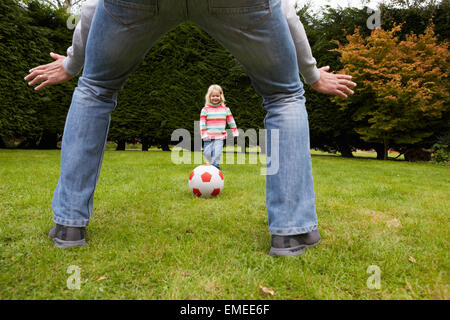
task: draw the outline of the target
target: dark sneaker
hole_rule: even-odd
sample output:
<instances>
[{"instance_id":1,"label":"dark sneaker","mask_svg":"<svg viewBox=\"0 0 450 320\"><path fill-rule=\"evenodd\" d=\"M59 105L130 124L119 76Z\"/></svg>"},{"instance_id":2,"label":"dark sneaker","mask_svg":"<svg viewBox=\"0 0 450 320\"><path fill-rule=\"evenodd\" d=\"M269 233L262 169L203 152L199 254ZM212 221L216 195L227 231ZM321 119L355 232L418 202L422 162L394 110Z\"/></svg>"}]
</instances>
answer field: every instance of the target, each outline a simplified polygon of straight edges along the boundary
<instances>
[{"instance_id":1,"label":"dark sneaker","mask_svg":"<svg viewBox=\"0 0 450 320\"><path fill-rule=\"evenodd\" d=\"M272 235L272 246L269 255L272 256L297 256L303 254L307 248L311 248L319 244L321 240L320 234L318 228L308 233L295 235L286 236Z\"/></svg>"},{"instance_id":2,"label":"dark sneaker","mask_svg":"<svg viewBox=\"0 0 450 320\"><path fill-rule=\"evenodd\" d=\"M55 246L62 249L79 246L87 246L87 243L85 239L85 227L70 227L57 224L49 231L49 236L53 241Z\"/></svg>"}]
</instances>

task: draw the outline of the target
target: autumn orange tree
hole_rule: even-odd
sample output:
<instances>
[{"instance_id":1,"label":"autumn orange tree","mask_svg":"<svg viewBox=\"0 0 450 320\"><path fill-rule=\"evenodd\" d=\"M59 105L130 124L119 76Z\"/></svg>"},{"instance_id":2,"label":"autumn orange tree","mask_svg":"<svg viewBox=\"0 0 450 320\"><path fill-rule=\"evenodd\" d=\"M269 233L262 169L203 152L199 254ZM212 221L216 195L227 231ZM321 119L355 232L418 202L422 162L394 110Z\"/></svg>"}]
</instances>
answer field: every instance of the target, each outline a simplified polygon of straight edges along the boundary
<instances>
[{"instance_id":1,"label":"autumn orange tree","mask_svg":"<svg viewBox=\"0 0 450 320\"><path fill-rule=\"evenodd\" d=\"M359 28L355 30L354 34L347 36L348 44L343 45L339 43L336 51L341 54L341 61L345 67L342 72L352 75L359 86L355 89L355 94L347 99L333 99L342 109L351 108L354 119L358 124L355 130L365 141L379 143L384 146L384 159L387 159L387 150L392 147L405 150L419 146L429 137L435 135L438 128L442 128L442 121L448 121L449 105L449 84L448 80L449 60L448 42L438 43L433 30L433 26L426 29L425 33L420 35L410 34L401 42L396 35L402 30L400 24L390 30L376 29L367 37L361 36Z\"/></svg>"}]
</instances>

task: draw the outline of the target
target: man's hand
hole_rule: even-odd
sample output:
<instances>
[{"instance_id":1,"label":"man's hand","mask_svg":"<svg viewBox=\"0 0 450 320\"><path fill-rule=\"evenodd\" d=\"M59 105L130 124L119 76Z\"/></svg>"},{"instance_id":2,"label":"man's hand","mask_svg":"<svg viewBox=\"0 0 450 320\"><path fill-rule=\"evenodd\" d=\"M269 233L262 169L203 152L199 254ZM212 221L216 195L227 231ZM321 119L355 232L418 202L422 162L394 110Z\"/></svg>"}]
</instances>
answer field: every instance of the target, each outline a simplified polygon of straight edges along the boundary
<instances>
[{"instance_id":1,"label":"man's hand","mask_svg":"<svg viewBox=\"0 0 450 320\"><path fill-rule=\"evenodd\" d=\"M29 75L24 78L25 82L26 81L32 80L27 84L31 86L40 83L34 90L39 90L49 85L51 85L63 83L73 78L73 76L66 72L62 65L63 60L67 57L54 53L50 53L50 55L55 61L51 63L39 66L29 70Z\"/></svg>"},{"instance_id":2,"label":"man's hand","mask_svg":"<svg viewBox=\"0 0 450 320\"><path fill-rule=\"evenodd\" d=\"M343 74L336 74L328 72L331 67L327 66L325 67L319 68L320 74L320 79L311 85L312 88L319 92L327 94L336 95L346 98L348 97L347 94L354 94L354 91L348 87L355 87L357 84L349 80L353 77L352 76Z\"/></svg>"}]
</instances>

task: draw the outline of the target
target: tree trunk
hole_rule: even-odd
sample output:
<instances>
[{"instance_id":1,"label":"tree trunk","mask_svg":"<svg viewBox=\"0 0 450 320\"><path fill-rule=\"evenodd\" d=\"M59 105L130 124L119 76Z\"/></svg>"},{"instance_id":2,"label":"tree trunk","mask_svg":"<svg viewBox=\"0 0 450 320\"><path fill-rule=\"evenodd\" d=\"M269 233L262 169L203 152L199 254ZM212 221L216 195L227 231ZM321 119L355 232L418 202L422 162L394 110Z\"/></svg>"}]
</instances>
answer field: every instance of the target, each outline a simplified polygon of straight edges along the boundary
<instances>
[{"instance_id":1,"label":"tree trunk","mask_svg":"<svg viewBox=\"0 0 450 320\"><path fill-rule=\"evenodd\" d=\"M59 136L55 133L44 133L41 138L37 147L39 148L37 149L57 149L58 137Z\"/></svg>"},{"instance_id":2,"label":"tree trunk","mask_svg":"<svg viewBox=\"0 0 450 320\"><path fill-rule=\"evenodd\" d=\"M141 138L142 150L143 151L148 151L150 146L149 143L149 139L147 138Z\"/></svg>"},{"instance_id":3,"label":"tree trunk","mask_svg":"<svg viewBox=\"0 0 450 320\"><path fill-rule=\"evenodd\" d=\"M124 140L119 140L118 142L117 140L117 144L116 151L125 151L126 143Z\"/></svg>"},{"instance_id":4,"label":"tree trunk","mask_svg":"<svg viewBox=\"0 0 450 320\"><path fill-rule=\"evenodd\" d=\"M4 142L2 137L0 137L0 148L6 148L6 146Z\"/></svg>"},{"instance_id":5,"label":"tree trunk","mask_svg":"<svg viewBox=\"0 0 450 320\"><path fill-rule=\"evenodd\" d=\"M339 149L340 154L341 152L342 157L348 158L352 158L354 157L352 152L352 148L350 146L346 145L344 146L340 146Z\"/></svg>"},{"instance_id":6,"label":"tree trunk","mask_svg":"<svg viewBox=\"0 0 450 320\"><path fill-rule=\"evenodd\" d=\"M430 161L431 159L431 153L427 151L422 148L413 148L407 150L404 155L406 161L412 162L423 161Z\"/></svg>"},{"instance_id":7,"label":"tree trunk","mask_svg":"<svg viewBox=\"0 0 450 320\"><path fill-rule=\"evenodd\" d=\"M168 143L166 142L168 141L164 141L161 143L161 147L163 151L171 151Z\"/></svg>"},{"instance_id":8,"label":"tree trunk","mask_svg":"<svg viewBox=\"0 0 450 320\"><path fill-rule=\"evenodd\" d=\"M378 160L382 160L385 159L385 152L384 145L380 144L376 144L374 147L374 148L377 153L377 158Z\"/></svg>"},{"instance_id":9,"label":"tree trunk","mask_svg":"<svg viewBox=\"0 0 450 320\"><path fill-rule=\"evenodd\" d=\"M382 160L388 160L388 143L387 139L385 139L383 140L384 154L384 159Z\"/></svg>"}]
</instances>

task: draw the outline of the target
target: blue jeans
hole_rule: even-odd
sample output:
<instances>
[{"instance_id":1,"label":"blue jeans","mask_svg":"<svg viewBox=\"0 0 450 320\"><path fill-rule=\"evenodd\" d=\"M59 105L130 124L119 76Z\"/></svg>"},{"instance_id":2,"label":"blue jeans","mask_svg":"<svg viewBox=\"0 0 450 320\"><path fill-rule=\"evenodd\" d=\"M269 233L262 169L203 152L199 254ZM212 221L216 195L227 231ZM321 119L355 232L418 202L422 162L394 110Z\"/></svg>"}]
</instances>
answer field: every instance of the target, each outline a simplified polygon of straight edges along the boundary
<instances>
[{"instance_id":1,"label":"blue jeans","mask_svg":"<svg viewBox=\"0 0 450 320\"><path fill-rule=\"evenodd\" d=\"M110 115L116 106L118 93L128 77L139 65L151 47L168 31L184 21L192 21L218 41L238 59L251 79L255 89L263 98L263 106L266 110L265 126L268 131L267 156L271 156L272 149L276 147L279 153L279 168L276 174L266 176L266 201L270 234L287 235L306 233L317 228L317 221L309 144L309 132L303 86L299 77L295 48L287 23L281 11L280 0L100 0L95 13L87 43L84 71L73 94L72 102L66 119L61 154L61 172L52 202L55 223L70 226L88 226L93 208L94 193L101 167L110 120ZM272 146L270 135L273 129L278 130L279 142Z\"/></svg>"},{"instance_id":2,"label":"blue jeans","mask_svg":"<svg viewBox=\"0 0 450 320\"><path fill-rule=\"evenodd\" d=\"M204 147L203 154L208 162L210 164L216 167L220 170L220 166L219 165L222 152L223 148L223 140L219 139L212 139L210 140L205 140L204 143Z\"/></svg>"}]
</instances>

